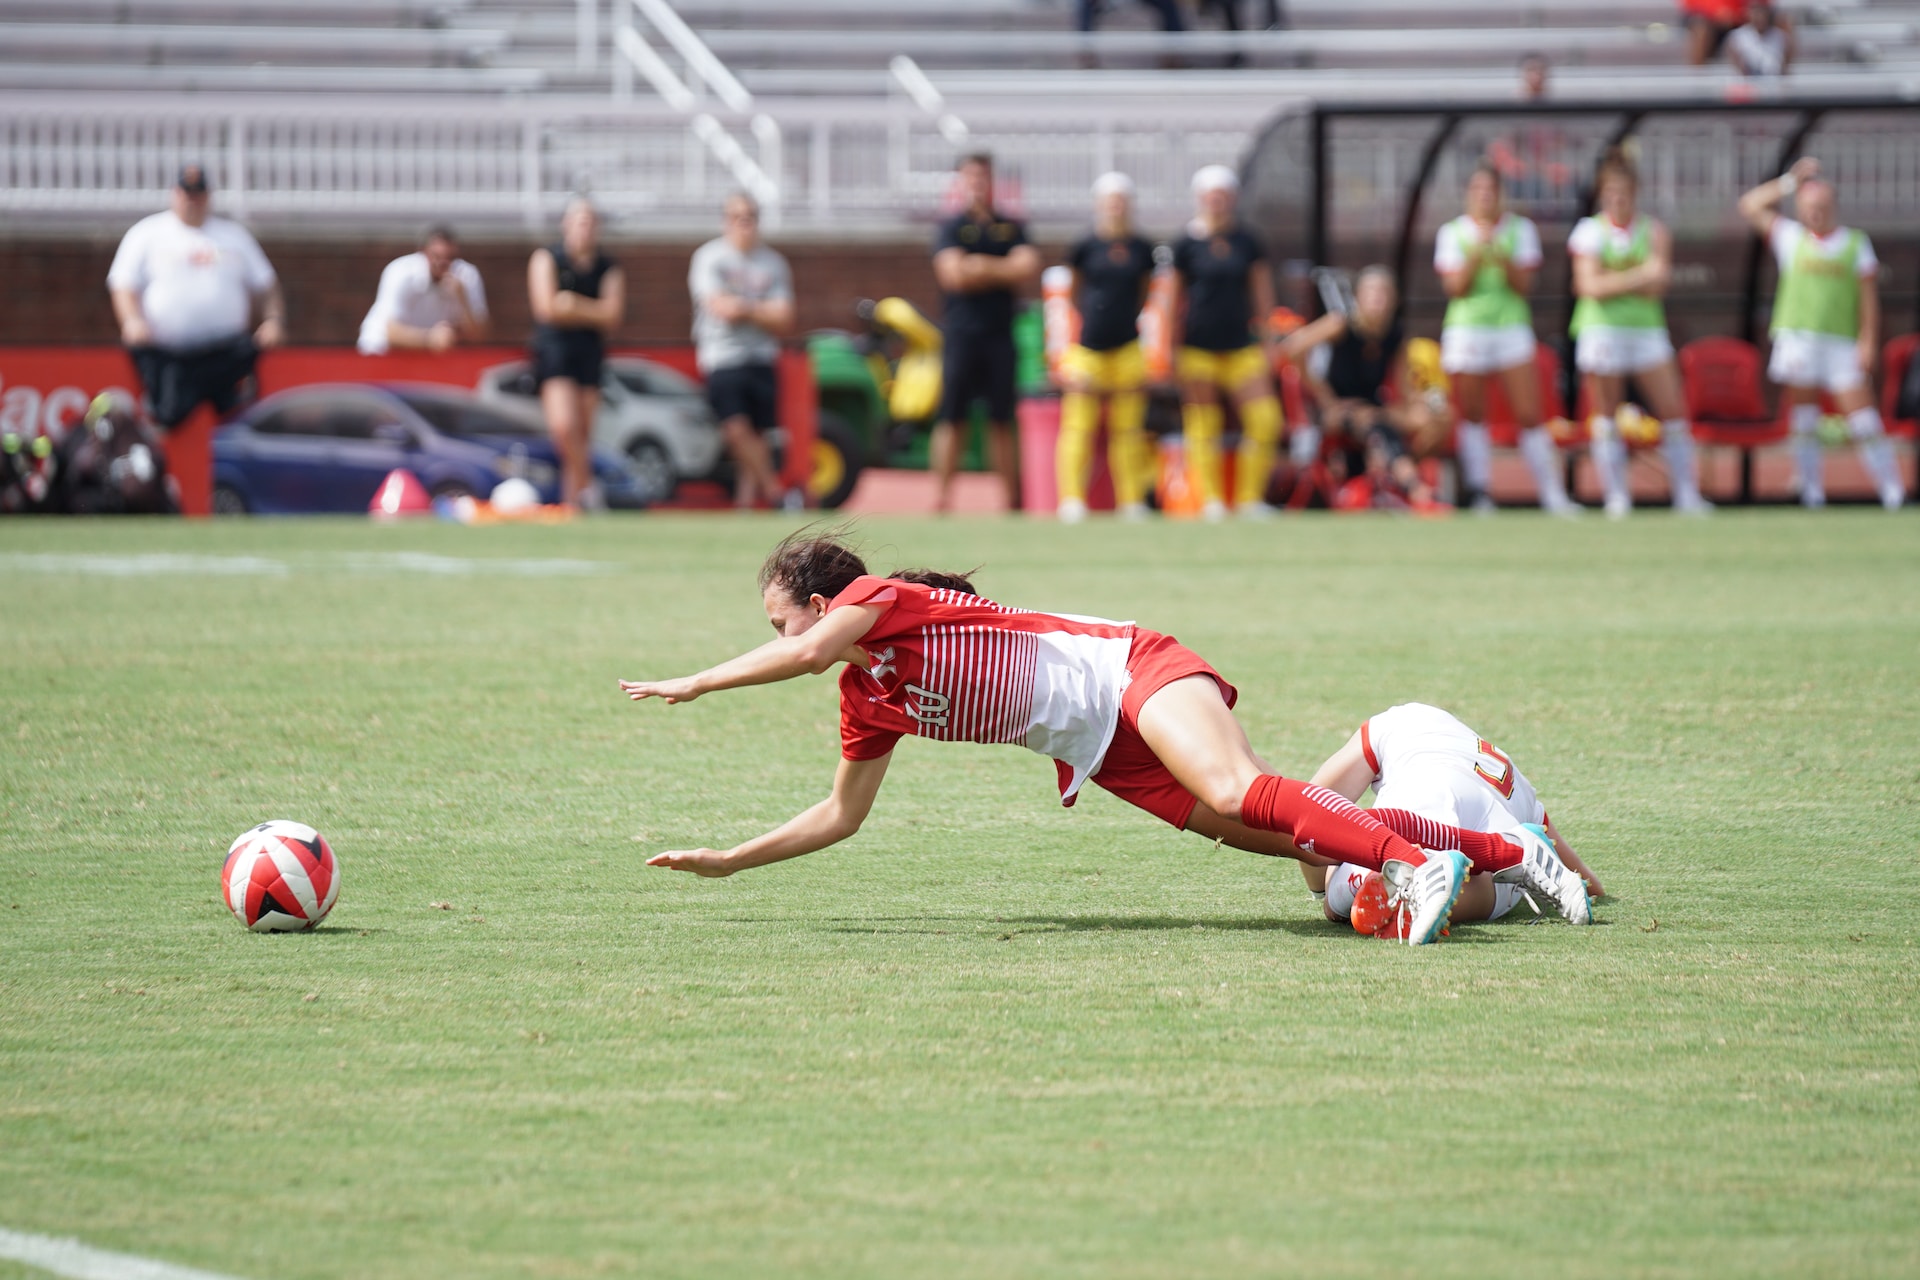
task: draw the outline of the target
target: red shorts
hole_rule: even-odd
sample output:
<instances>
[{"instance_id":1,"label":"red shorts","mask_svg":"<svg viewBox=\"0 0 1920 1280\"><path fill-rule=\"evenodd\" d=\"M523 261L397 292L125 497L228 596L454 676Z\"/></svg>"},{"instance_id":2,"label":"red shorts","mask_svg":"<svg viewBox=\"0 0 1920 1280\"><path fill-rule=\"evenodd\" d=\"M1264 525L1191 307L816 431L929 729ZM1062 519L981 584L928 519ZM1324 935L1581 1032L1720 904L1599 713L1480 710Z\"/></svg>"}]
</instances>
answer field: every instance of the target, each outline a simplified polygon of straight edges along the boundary
<instances>
[{"instance_id":1,"label":"red shorts","mask_svg":"<svg viewBox=\"0 0 1920 1280\"><path fill-rule=\"evenodd\" d=\"M1137 629L1127 664L1131 681L1124 693L1116 732L1100 768L1090 779L1109 792L1180 829L1184 829L1198 800L1180 784L1140 736L1136 719L1140 708L1150 696L1177 679L1202 674L1216 681L1229 708L1237 702L1237 690L1198 655L1171 637L1145 629Z\"/></svg>"}]
</instances>

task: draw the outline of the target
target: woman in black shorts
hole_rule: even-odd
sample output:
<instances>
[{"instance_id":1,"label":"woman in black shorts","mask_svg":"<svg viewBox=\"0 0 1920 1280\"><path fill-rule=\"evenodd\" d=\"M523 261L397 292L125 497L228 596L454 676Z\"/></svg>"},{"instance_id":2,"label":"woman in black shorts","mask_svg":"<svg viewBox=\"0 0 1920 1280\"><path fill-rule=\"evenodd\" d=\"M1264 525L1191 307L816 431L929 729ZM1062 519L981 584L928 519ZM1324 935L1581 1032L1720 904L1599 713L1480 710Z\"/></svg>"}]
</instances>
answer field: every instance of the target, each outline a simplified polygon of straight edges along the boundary
<instances>
[{"instance_id":1,"label":"woman in black shorts","mask_svg":"<svg viewBox=\"0 0 1920 1280\"><path fill-rule=\"evenodd\" d=\"M529 263L529 297L535 324L532 342L532 366L546 422L562 462L562 501L584 507L601 505L592 482L590 436L599 405L606 336L620 324L624 309L624 278L621 268L599 249L600 215L588 200L574 199L562 215L560 243L534 250Z\"/></svg>"}]
</instances>

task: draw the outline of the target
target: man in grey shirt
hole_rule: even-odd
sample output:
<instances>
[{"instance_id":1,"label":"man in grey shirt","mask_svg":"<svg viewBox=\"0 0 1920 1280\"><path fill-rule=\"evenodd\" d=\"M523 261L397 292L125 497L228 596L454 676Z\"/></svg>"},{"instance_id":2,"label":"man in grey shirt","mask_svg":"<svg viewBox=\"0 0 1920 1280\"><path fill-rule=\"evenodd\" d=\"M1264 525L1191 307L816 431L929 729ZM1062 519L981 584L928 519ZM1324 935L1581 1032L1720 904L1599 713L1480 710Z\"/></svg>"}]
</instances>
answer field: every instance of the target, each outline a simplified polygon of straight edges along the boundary
<instances>
[{"instance_id":1,"label":"man in grey shirt","mask_svg":"<svg viewBox=\"0 0 1920 1280\"><path fill-rule=\"evenodd\" d=\"M736 506L750 510L762 500L778 506L783 497L764 434L776 424L778 413L777 365L781 338L792 331L795 316L790 268L783 256L759 241L759 209L752 197L737 192L725 202L725 234L699 247L691 261L688 283L692 301L698 366L706 379L709 400L736 465Z\"/></svg>"}]
</instances>

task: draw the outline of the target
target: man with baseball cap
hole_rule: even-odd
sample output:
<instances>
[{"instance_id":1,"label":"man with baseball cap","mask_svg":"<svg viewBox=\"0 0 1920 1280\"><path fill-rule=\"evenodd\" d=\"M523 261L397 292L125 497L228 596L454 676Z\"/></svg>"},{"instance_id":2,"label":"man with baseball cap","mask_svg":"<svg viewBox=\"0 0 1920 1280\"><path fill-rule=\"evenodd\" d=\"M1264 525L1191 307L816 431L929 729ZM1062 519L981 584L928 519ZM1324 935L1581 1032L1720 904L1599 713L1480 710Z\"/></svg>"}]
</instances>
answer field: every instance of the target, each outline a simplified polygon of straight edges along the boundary
<instances>
[{"instance_id":1,"label":"man with baseball cap","mask_svg":"<svg viewBox=\"0 0 1920 1280\"><path fill-rule=\"evenodd\" d=\"M252 235L236 222L210 215L210 186L204 166L189 163L179 170L168 210L142 219L125 234L106 278L122 340L131 355L152 419L167 430L175 429L203 402L225 415L245 397L258 351L278 346L284 340L284 302L276 274Z\"/></svg>"}]
</instances>

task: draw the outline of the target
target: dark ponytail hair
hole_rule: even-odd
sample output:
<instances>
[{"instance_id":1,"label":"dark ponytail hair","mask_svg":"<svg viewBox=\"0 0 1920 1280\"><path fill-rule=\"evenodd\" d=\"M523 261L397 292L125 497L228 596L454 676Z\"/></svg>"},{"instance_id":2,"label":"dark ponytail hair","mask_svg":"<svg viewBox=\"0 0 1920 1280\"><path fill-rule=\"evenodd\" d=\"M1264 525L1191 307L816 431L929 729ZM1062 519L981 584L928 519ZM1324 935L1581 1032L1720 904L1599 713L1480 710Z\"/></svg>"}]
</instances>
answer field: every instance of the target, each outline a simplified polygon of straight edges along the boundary
<instances>
[{"instance_id":1,"label":"dark ponytail hair","mask_svg":"<svg viewBox=\"0 0 1920 1280\"><path fill-rule=\"evenodd\" d=\"M865 561L849 541L846 526L826 527L815 525L796 530L778 543L762 565L757 581L763 592L776 584L796 603L803 603L817 593L830 601L854 581L869 572ZM887 577L930 587L977 594L969 575L921 568L898 570Z\"/></svg>"}]
</instances>

